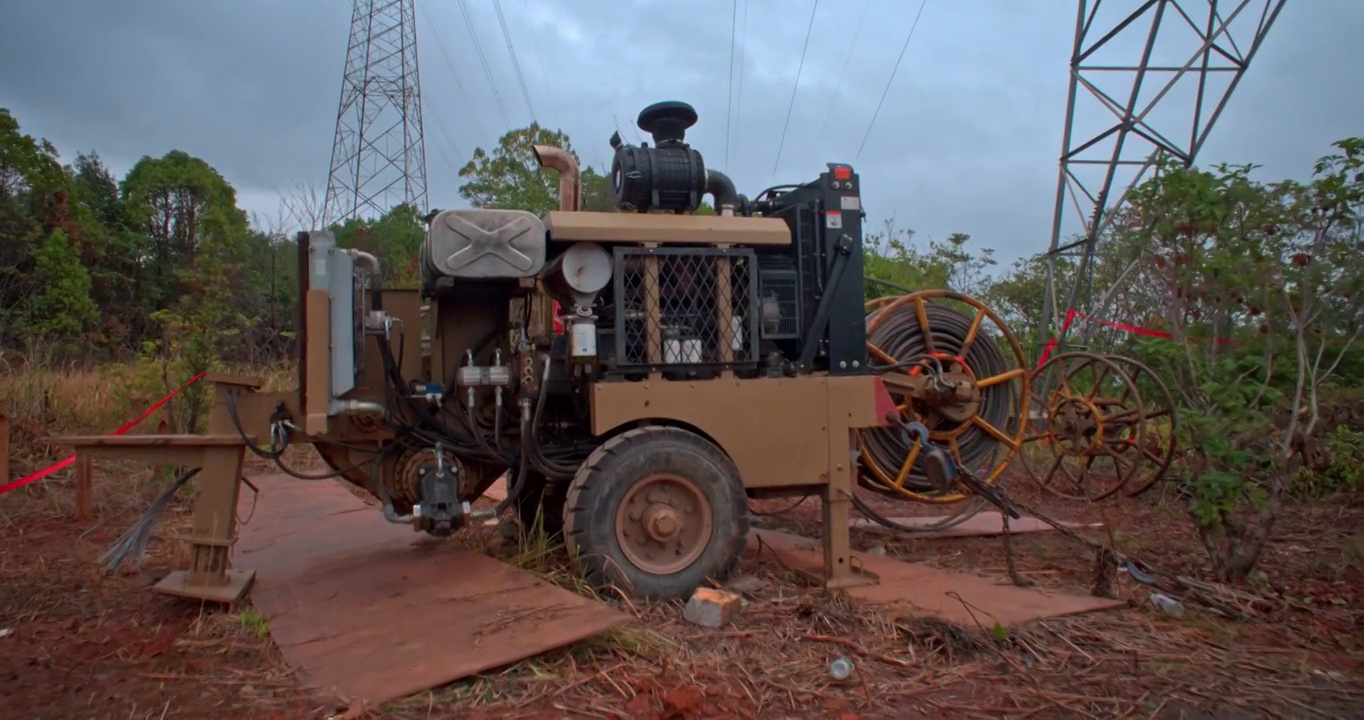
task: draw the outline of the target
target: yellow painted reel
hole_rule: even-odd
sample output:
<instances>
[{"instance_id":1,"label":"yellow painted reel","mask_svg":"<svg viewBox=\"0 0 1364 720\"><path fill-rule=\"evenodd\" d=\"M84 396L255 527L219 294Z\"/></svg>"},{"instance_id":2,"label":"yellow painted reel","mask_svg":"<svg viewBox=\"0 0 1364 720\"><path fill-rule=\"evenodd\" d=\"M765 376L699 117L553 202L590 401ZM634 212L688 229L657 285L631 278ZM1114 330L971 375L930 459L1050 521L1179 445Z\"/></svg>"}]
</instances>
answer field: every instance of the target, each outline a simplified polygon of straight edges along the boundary
<instances>
[{"instance_id":1,"label":"yellow painted reel","mask_svg":"<svg viewBox=\"0 0 1364 720\"><path fill-rule=\"evenodd\" d=\"M930 442L945 448L958 469L966 469L987 484L996 484L1024 442L1031 378L1021 347L1003 320L980 300L948 290L927 290L896 297L881 297L866 303L869 360L879 371L904 421L921 423L928 428ZM899 427L860 430L861 486L879 493L926 503L955 503L972 496L959 487L937 488L930 481L922 448Z\"/></svg>"}]
</instances>

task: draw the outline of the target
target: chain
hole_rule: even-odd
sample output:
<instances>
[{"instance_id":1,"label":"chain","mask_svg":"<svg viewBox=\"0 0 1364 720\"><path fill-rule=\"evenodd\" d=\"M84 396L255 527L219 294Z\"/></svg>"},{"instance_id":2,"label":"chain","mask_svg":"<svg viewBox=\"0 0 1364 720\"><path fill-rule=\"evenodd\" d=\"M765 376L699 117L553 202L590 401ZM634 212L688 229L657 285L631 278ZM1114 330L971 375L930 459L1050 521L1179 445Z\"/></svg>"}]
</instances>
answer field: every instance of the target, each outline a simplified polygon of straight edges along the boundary
<instances>
[{"instance_id":1,"label":"chain","mask_svg":"<svg viewBox=\"0 0 1364 720\"><path fill-rule=\"evenodd\" d=\"M1029 587L1035 584L1033 581L1022 577L1017 570L1012 550L1010 516L1006 513L1001 513L1003 546L1005 557L1006 570L1011 581L1017 587Z\"/></svg>"}]
</instances>

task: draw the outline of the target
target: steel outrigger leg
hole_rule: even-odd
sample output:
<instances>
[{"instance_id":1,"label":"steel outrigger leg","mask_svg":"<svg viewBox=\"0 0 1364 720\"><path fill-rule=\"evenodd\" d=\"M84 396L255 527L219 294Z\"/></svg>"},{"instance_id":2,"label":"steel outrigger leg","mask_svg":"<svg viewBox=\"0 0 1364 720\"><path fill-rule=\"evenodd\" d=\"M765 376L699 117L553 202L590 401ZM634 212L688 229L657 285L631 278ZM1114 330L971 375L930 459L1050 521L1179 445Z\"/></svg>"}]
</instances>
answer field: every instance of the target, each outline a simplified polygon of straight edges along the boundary
<instances>
[{"instance_id":1,"label":"steel outrigger leg","mask_svg":"<svg viewBox=\"0 0 1364 720\"><path fill-rule=\"evenodd\" d=\"M830 433L830 457L828 481L822 488L822 540L824 560L823 585L830 590L879 583L879 577L859 566L851 552L850 527L851 497L856 470L853 455L855 430L842 433Z\"/></svg>"},{"instance_id":2,"label":"steel outrigger leg","mask_svg":"<svg viewBox=\"0 0 1364 720\"><path fill-rule=\"evenodd\" d=\"M254 581L255 571L231 568L230 551L236 540L236 509L247 442L258 442L256 436L269 429L269 417L279 403L298 400L293 393L257 394L263 383L257 378L211 375L204 378L213 384L214 398L206 434L174 434L64 437L50 439L50 444L72 446L79 456L136 460L151 464L200 468L190 534L173 538L189 542L190 558L187 569L173 571L154 587L159 592L204 601L235 604L245 596ZM239 432L228 410L228 393L235 394L236 411L244 432Z\"/></svg>"}]
</instances>

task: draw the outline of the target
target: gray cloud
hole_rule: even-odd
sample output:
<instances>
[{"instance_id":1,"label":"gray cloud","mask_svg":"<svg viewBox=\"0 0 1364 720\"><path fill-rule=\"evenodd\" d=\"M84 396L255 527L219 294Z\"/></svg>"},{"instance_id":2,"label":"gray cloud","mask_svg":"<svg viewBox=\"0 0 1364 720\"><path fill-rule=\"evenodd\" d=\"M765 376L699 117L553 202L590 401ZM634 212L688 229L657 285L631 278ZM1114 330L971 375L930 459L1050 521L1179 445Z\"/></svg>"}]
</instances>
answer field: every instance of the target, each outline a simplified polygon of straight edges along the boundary
<instances>
[{"instance_id":1,"label":"gray cloud","mask_svg":"<svg viewBox=\"0 0 1364 720\"><path fill-rule=\"evenodd\" d=\"M924 237L966 231L1007 259L1045 250L1050 224L1076 5L1070 0L930 0L861 157L856 155L919 3L871 0L857 46L850 45L863 5L859 0L820 2L777 173L773 168L810 16L811 0L755 0L740 8L736 60L730 72L731 1L504 0L502 4L538 121L567 131L585 161L602 166L610 155L605 140L615 128L633 140L635 116L644 105L667 98L692 102L702 118L688 137L714 166L723 166L750 195L771 184L809 180L829 161L853 162L864 179L864 201L874 223L892 216ZM246 209L272 216L279 191L301 181L325 181L350 17L349 3L338 0L235 0L231 2L47 0L6 4L0 12L0 105L11 107L27 132L51 139L67 157L94 148L120 173L141 157L179 148L208 160L234 184ZM1200 162L1258 162L1269 175L1303 175L1334 139L1364 132L1364 95L1354 44L1364 33L1364 4L1352 0L1289 3L1201 155ZM490 146L501 132L530 121L491 0L466 0L506 114L500 112L456 1L431 0L417 12L431 204L443 207L459 204L457 168L476 146ZM1179 88L1154 123L1186 136L1192 112L1190 89ZM1141 42L1125 39L1111 50L1112 62L1133 63ZM1076 123L1089 131L1108 119L1090 102ZM1195 48L1175 41L1158 56L1179 63Z\"/></svg>"}]
</instances>

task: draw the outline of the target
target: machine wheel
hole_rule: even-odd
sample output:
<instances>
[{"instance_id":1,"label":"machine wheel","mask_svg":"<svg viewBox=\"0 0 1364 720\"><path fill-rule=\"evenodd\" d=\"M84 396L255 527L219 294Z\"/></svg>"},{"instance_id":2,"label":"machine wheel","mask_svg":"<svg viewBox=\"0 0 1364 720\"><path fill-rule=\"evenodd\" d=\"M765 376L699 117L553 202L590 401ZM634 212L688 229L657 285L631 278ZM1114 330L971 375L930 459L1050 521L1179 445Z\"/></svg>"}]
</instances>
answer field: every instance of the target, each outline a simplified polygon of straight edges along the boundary
<instances>
[{"instance_id":1,"label":"machine wheel","mask_svg":"<svg viewBox=\"0 0 1364 720\"><path fill-rule=\"evenodd\" d=\"M564 509L568 488L568 482L551 480L540 473L530 473L526 480L527 485L515 503L521 527L527 532L532 532L539 526L550 539L561 534L564 526Z\"/></svg>"},{"instance_id":2,"label":"machine wheel","mask_svg":"<svg viewBox=\"0 0 1364 720\"><path fill-rule=\"evenodd\" d=\"M600 588L616 586L633 596L653 600L684 599L709 580L723 582L737 565L746 547L748 527L747 498L736 468L719 448L696 434L678 428L649 426L626 431L598 447L581 466L568 489L564 518L565 540L570 557L587 580Z\"/></svg>"}]
</instances>

